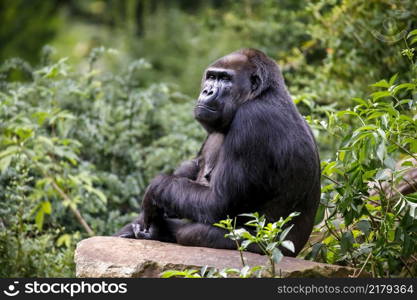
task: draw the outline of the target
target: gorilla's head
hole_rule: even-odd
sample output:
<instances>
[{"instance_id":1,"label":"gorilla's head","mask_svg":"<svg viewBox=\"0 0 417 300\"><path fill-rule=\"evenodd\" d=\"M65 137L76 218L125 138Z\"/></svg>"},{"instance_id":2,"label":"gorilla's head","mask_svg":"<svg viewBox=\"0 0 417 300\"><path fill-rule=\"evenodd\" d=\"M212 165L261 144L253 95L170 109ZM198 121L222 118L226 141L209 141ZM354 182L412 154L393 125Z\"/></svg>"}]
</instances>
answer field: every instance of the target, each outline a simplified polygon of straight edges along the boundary
<instances>
[{"instance_id":1,"label":"gorilla's head","mask_svg":"<svg viewBox=\"0 0 417 300\"><path fill-rule=\"evenodd\" d=\"M202 81L202 88L194 110L195 117L209 132L214 131L224 131L231 122L238 108L247 101L251 101L256 98L270 87L274 87L279 86L282 79L278 66L261 51L253 49L242 49L219 59L212 64L205 70Z\"/></svg>"}]
</instances>

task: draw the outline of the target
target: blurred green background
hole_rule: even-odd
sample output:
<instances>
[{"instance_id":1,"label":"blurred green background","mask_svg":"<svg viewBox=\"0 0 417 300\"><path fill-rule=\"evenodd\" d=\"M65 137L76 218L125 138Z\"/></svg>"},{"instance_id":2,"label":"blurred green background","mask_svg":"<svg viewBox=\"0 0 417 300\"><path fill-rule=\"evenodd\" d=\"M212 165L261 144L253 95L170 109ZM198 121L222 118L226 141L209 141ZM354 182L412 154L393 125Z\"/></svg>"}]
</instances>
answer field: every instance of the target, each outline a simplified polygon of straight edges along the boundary
<instances>
[{"instance_id":1,"label":"blurred green background","mask_svg":"<svg viewBox=\"0 0 417 300\"><path fill-rule=\"evenodd\" d=\"M406 203L404 207L384 206L386 195L371 199L381 209L374 211L364 201L364 195L369 198L368 183L378 178L396 186L405 172L393 169L395 176L383 179L379 174L389 166L388 158L395 161L414 157L417 147L415 132L415 87L416 71L412 30L417 28L417 2L413 0L298 0L175 0L105 0L101 1L85 0L0 0L0 266L0 277L41 276L74 276L73 253L76 242L90 234L109 235L133 218L139 209L140 199L149 180L158 173L172 171L180 161L192 157L203 140L205 133L192 116L193 103L198 94L203 69L213 60L243 47L258 48L274 59L281 67L289 89L300 111L311 124L319 144L324 171L322 204L316 222L316 235L301 256L309 259L363 268L376 276L410 276L416 270L411 267L416 250L416 220L410 212L415 199L400 195L399 203ZM390 143L368 135L357 140L360 132L374 130L363 127L367 121L339 113L360 103L368 116L379 109L378 103L390 97L395 100L368 121L397 142ZM401 83L409 83L397 92L392 90ZM348 162L343 150L353 155Z\"/></svg>"}]
</instances>

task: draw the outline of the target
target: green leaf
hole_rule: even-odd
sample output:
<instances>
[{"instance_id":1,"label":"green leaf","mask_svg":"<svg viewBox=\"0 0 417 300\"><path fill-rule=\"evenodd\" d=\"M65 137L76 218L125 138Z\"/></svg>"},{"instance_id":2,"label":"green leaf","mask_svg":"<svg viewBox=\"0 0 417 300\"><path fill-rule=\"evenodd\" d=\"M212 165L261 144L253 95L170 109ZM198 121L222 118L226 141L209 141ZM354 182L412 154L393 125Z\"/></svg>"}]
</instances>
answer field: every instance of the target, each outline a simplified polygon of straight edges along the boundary
<instances>
[{"instance_id":1,"label":"green leaf","mask_svg":"<svg viewBox=\"0 0 417 300\"><path fill-rule=\"evenodd\" d=\"M417 192L415 193L409 194L405 196L405 198L406 200L417 204Z\"/></svg>"},{"instance_id":2,"label":"green leaf","mask_svg":"<svg viewBox=\"0 0 417 300\"><path fill-rule=\"evenodd\" d=\"M0 160L0 172L3 173L6 171L10 164L12 160L12 155L8 155L10 156L7 156Z\"/></svg>"},{"instance_id":3,"label":"green leaf","mask_svg":"<svg viewBox=\"0 0 417 300\"><path fill-rule=\"evenodd\" d=\"M343 110L345 111L340 111L336 113L337 118L338 117L346 115L350 115L359 116L356 112L347 110Z\"/></svg>"},{"instance_id":4,"label":"green leaf","mask_svg":"<svg viewBox=\"0 0 417 300\"><path fill-rule=\"evenodd\" d=\"M372 112L366 119L366 120L370 120L381 117L382 116L386 114L386 112L380 111L374 111L376 112Z\"/></svg>"},{"instance_id":5,"label":"green leaf","mask_svg":"<svg viewBox=\"0 0 417 300\"><path fill-rule=\"evenodd\" d=\"M415 35L417 35L417 29L416 29L412 30L412 31L408 33L407 38L407 39Z\"/></svg>"},{"instance_id":6,"label":"green leaf","mask_svg":"<svg viewBox=\"0 0 417 300\"><path fill-rule=\"evenodd\" d=\"M280 241L283 241L286 237L290 231L293 227L295 225L290 225L292 226L289 226L282 231L280 235Z\"/></svg>"},{"instance_id":7,"label":"green leaf","mask_svg":"<svg viewBox=\"0 0 417 300\"><path fill-rule=\"evenodd\" d=\"M259 218L259 214L257 213L242 213L244 214L239 214L239 216L247 217L252 218Z\"/></svg>"},{"instance_id":8,"label":"green leaf","mask_svg":"<svg viewBox=\"0 0 417 300\"><path fill-rule=\"evenodd\" d=\"M377 150L377 156L382 163L383 163L387 152L386 149L385 142L381 142L378 147Z\"/></svg>"},{"instance_id":9,"label":"green leaf","mask_svg":"<svg viewBox=\"0 0 417 300\"><path fill-rule=\"evenodd\" d=\"M241 243L240 247L242 251L243 250L247 249L247 248L251 243L252 245L252 241L250 240L245 240Z\"/></svg>"},{"instance_id":10,"label":"green leaf","mask_svg":"<svg viewBox=\"0 0 417 300\"><path fill-rule=\"evenodd\" d=\"M32 118L33 117L37 119L37 124L40 126L42 126L44 122L49 115L50 114L46 112L42 112L38 111L40 112L36 112L32 114Z\"/></svg>"},{"instance_id":11,"label":"green leaf","mask_svg":"<svg viewBox=\"0 0 417 300\"><path fill-rule=\"evenodd\" d=\"M364 181L368 181L368 180L373 178L377 171L376 169L372 170L369 170L363 173L362 178Z\"/></svg>"},{"instance_id":12,"label":"green leaf","mask_svg":"<svg viewBox=\"0 0 417 300\"><path fill-rule=\"evenodd\" d=\"M384 79L382 80L381 80L371 85L373 87L389 88L390 86L390 84Z\"/></svg>"},{"instance_id":13,"label":"green leaf","mask_svg":"<svg viewBox=\"0 0 417 300\"><path fill-rule=\"evenodd\" d=\"M413 37L409 43L411 44L409 45L413 45L417 43L417 37Z\"/></svg>"},{"instance_id":14,"label":"green leaf","mask_svg":"<svg viewBox=\"0 0 417 300\"><path fill-rule=\"evenodd\" d=\"M390 176L391 173L389 169L380 169L375 176L375 180L383 180L381 181L387 180L391 177Z\"/></svg>"},{"instance_id":15,"label":"green leaf","mask_svg":"<svg viewBox=\"0 0 417 300\"><path fill-rule=\"evenodd\" d=\"M333 162L328 163L324 168L322 172L324 174L328 176L332 175L336 165L336 161L331 161Z\"/></svg>"},{"instance_id":16,"label":"green leaf","mask_svg":"<svg viewBox=\"0 0 417 300\"><path fill-rule=\"evenodd\" d=\"M403 83L398 85L393 88L392 93L395 95L400 91L404 89L409 90L415 89L415 84L409 83Z\"/></svg>"},{"instance_id":17,"label":"green leaf","mask_svg":"<svg viewBox=\"0 0 417 300\"><path fill-rule=\"evenodd\" d=\"M407 160L405 162L404 160L401 164L401 166L406 167L413 167L414 165L411 161Z\"/></svg>"},{"instance_id":18,"label":"green leaf","mask_svg":"<svg viewBox=\"0 0 417 300\"><path fill-rule=\"evenodd\" d=\"M284 240L286 241L283 241L281 245L285 248L294 253L295 252L295 248L293 242L289 240Z\"/></svg>"},{"instance_id":19,"label":"green leaf","mask_svg":"<svg viewBox=\"0 0 417 300\"><path fill-rule=\"evenodd\" d=\"M276 263L278 263L282 260L283 256L282 252L277 248L274 248L274 249L271 256L273 261Z\"/></svg>"},{"instance_id":20,"label":"green leaf","mask_svg":"<svg viewBox=\"0 0 417 300\"><path fill-rule=\"evenodd\" d=\"M278 244L278 242L271 242L273 243L269 243L266 248L267 253L268 252L272 252L274 248L276 248Z\"/></svg>"},{"instance_id":21,"label":"green leaf","mask_svg":"<svg viewBox=\"0 0 417 300\"><path fill-rule=\"evenodd\" d=\"M369 103L365 100L360 98L352 98L352 100L364 106L369 107Z\"/></svg>"},{"instance_id":22,"label":"green leaf","mask_svg":"<svg viewBox=\"0 0 417 300\"><path fill-rule=\"evenodd\" d=\"M379 128L378 127L377 132L385 141L387 139L386 136L385 130L384 132L383 130Z\"/></svg>"},{"instance_id":23,"label":"green leaf","mask_svg":"<svg viewBox=\"0 0 417 300\"><path fill-rule=\"evenodd\" d=\"M18 136L19 136L21 140L25 140L32 136L33 134L33 130L29 128L19 128L15 131Z\"/></svg>"},{"instance_id":24,"label":"green leaf","mask_svg":"<svg viewBox=\"0 0 417 300\"><path fill-rule=\"evenodd\" d=\"M321 243L317 243L313 245L311 253L311 257L313 260L317 260L318 256L322 251L325 252L326 248L327 247L323 244Z\"/></svg>"},{"instance_id":25,"label":"green leaf","mask_svg":"<svg viewBox=\"0 0 417 300\"><path fill-rule=\"evenodd\" d=\"M384 165L388 168L392 170L395 170L396 168L396 162L392 157L388 156L384 161Z\"/></svg>"},{"instance_id":26,"label":"green leaf","mask_svg":"<svg viewBox=\"0 0 417 300\"><path fill-rule=\"evenodd\" d=\"M50 149L54 147L54 145L53 141L49 138L45 136L38 136L37 139L40 143L42 143Z\"/></svg>"},{"instance_id":27,"label":"green leaf","mask_svg":"<svg viewBox=\"0 0 417 300\"><path fill-rule=\"evenodd\" d=\"M365 220L360 220L356 225L357 228L365 234L365 236L368 236L371 230L371 225L369 221Z\"/></svg>"},{"instance_id":28,"label":"green leaf","mask_svg":"<svg viewBox=\"0 0 417 300\"><path fill-rule=\"evenodd\" d=\"M386 97L390 97L391 95L392 94L388 91L380 91L378 92L372 93L371 96L374 101L378 100L378 99Z\"/></svg>"},{"instance_id":29,"label":"green leaf","mask_svg":"<svg viewBox=\"0 0 417 300\"><path fill-rule=\"evenodd\" d=\"M7 148L5 148L7 149L1 152L0 153L0 159L1 159L7 156L17 153L20 149L19 147L15 146L11 146Z\"/></svg>"},{"instance_id":30,"label":"green leaf","mask_svg":"<svg viewBox=\"0 0 417 300\"><path fill-rule=\"evenodd\" d=\"M56 245L59 247L63 245L64 245L68 248L70 247L71 243L71 235L67 234L62 234L57 240Z\"/></svg>"},{"instance_id":31,"label":"green leaf","mask_svg":"<svg viewBox=\"0 0 417 300\"><path fill-rule=\"evenodd\" d=\"M44 219L44 211L41 209L39 209L35 217L35 222L37 227L39 231L43 231L42 230Z\"/></svg>"},{"instance_id":32,"label":"green leaf","mask_svg":"<svg viewBox=\"0 0 417 300\"><path fill-rule=\"evenodd\" d=\"M164 271L161 275L161 278L169 278L179 275L177 274L183 275L184 273L180 271L174 270L166 270L168 271Z\"/></svg>"},{"instance_id":33,"label":"green leaf","mask_svg":"<svg viewBox=\"0 0 417 300\"><path fill-rule=\"evenodd\" d=\"M344 232L342 236L340 244L341 244L341 249L342 253L345 253L351 249L354 241L353 236L351 232Z\"/></svg>"},{"instance_id":34,"label":"green leaf","mask_svg":"<svg viewBox=\"0 0 417 300\"><path fill-rule=\"evenodd\" d=\"M409 207L409 214L413 219L417 219L417 211L416 213L417 207L417 203L414 203L410 201L407 201L407 203Z\"/></svg>"},{"instance_id":35,"label":"green leaf","mask_svg":"<svg viewBox=\"0 0 417 300\"><path fill-rule=\"evenodd\" d=\"M392 86L395 82L398 76L398 73L395 74L391 77L389 81L389 85Z\"/></svg>"},{"instance_id":36,"label":"green leaf","mask_svg":"<svg viewBox=\"0 0 417 300\"><path fill-rule=\"evenodd\" d=\"M107 198L104 193L100 190L88 185L84 185L85 189L91 193L95 194L103 203L107 203Z\"/></svg>"},{"instance_id":37,"label":"green leaf","mask_svg":"<svg viewBox=\"0 0 417 300\"><path fill-rule=\"evenodd\" d=\"M44 213L49 214L51 214L52 209L51 204L49 201L44 201L46 202L42 202L41 206L41 210L42 209Z\"/></svg>"},{"instance_id":38,"label":"green leaf","mask_svg":"<svg viewBox=\"0 0 417 300\"><path fill-rule=\"evenodd\" d=\"M239 228L234 230L234 234L238 236L239 237L248 236L246 235L250 233L245 229L243 228Z\"/></svg>"},{"instance_id":39,"label":"green leaf","mask_svg":"<svg viewBox=\"0 0 417 300\"><path fill-rule=\"evenodd\" d=\"M366 126L362 126L356 129L356 131L367 131L369 130L373 131L378 129L378 127L374 125L364 125Z\"/></svg>"},{"instance_id":40,"label":"green leaf","mask_svg":"<svg viewBox=\"0 0 417 300\"><path fill-rule=\"evenodd\" d=\"M314 225L318 225L319 224L323 221L325 213L325 209L326 209L324 205L320 204L316 213L314 221Z\"/></svg>"},{"instance_id":41,"label":"green leaf","mask_svg":"<svg viewBox=\"0 0 417 300\"><path fill-rule=\"evenodd\" d=\"M247 277L249 273L250 269L250 266L247 265L245 266L241 269L240 273L242 277Z\"/></svg>"},{"instance_id":42,"label":"green leaf","mask_svg":"<svg viewBox=\"0 0 417 300\"><path fill-rule=\"evenodd\" d=\"M290 214L285 220L285 224L286 223L296 217L300 215L301 213L296 211L291 213Z\"/></svg>"}]
</instances>

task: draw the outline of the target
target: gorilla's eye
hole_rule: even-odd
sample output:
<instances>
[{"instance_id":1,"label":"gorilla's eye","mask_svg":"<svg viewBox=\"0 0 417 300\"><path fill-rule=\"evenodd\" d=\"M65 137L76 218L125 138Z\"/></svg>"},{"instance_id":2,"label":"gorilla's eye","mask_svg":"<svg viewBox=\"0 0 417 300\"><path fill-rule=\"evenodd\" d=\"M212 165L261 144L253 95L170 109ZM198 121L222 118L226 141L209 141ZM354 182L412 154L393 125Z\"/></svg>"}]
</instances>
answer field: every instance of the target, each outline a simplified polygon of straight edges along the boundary
<instances>
[{"instance_id":1,"label":"gorilla's eye","mask_svg":"<svg viewBox=\"0 0 417 300\"><path fill-rule=\"evenodd\" d=\"M214 80L215 78L216 77L212 74L208 74L210 75L207 75L207 79L209 79Z\"/></svg>"},{"instance_id":2,"label":"gorilla's eye","mask_svg":"<svg viewBox=\"0 0 417 300\"><path fill-rule=\"evenodd\" d=\"M225 74L221 76L221 80L226 81L230 81L230 79L231 79L229 75Z\"/></svg>"}]
</instances>

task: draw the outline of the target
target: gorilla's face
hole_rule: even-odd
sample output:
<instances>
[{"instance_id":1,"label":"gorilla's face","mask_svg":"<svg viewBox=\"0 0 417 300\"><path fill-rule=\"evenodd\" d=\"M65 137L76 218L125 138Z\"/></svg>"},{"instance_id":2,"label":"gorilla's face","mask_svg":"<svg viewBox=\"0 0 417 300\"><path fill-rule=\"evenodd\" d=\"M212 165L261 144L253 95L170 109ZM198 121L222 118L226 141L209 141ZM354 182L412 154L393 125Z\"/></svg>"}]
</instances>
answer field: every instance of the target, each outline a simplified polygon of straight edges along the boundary
<instances>
[{"instance_id":1,"label":"gorilla's face","mask_svg":"<svg viewBox=\"0 0 417 300\"><path fill-rule=\"evenodd\" d=\"M222 58L214 63L205 71L202 85L202 89L196 104L194 111L195 118L209 131L221 131L229 125L240 105L250 99L253 91L257 88L259 82L254 76L254 66L250 63L244 54L233 53Z\"/></svg>"}]
</instances>

